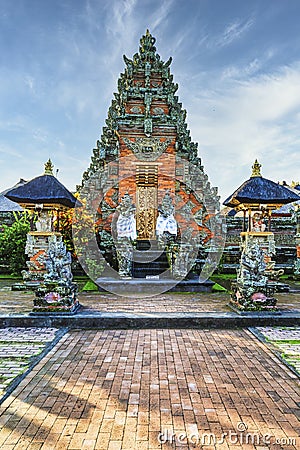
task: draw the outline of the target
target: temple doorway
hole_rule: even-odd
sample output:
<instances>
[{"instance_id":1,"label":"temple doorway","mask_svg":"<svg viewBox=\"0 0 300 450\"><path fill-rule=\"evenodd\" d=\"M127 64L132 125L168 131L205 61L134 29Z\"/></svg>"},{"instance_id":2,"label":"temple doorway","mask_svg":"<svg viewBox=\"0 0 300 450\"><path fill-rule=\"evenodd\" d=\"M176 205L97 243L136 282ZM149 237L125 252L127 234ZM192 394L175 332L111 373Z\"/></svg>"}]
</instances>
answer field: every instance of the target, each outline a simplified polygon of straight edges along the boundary
<instances>
[{"instance_id":1,"label":"temple doorway","mask_svg":"<svg viewBox=\"0 0 300 450\"><path fill-rule=\"evenodd\" d=\"M156 236L157 202L157 166L153 165L138 165L136 169L136 204L137 234L137 239L142 240L154 240Z\"/></svg>"}]
</instances>

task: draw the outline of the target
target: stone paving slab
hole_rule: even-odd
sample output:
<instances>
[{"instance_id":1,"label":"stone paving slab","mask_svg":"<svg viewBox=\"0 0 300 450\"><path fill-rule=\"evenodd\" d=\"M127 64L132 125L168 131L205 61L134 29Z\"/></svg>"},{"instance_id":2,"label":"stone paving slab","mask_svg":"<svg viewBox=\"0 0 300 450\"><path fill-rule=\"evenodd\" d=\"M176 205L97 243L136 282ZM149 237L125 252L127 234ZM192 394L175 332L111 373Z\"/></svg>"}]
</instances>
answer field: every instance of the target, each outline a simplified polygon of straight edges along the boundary
<instances>
[{"instance_id":1,"label":"stone paving slab","mask_svg":"<svg viewBox=\"0 0 300 450\"><path fill-rule=\"evenodd\" d=\"M298 378L262 343L249 332L241 330L72 330L63 336L59 342L32 370L0 407L0 449L79 449L117 449L128 450L188 448L221 449L291 450L300 448L300 394Z\"/></svg>"},{"instance_id":2,"label":"stone paving slab","mask_svg":"<svg viewBox=\"0 0 300 450\"><path fill-rule=\"evenodd\" d=\"M299 340L300 342L300 327L280 327L276 328L272 327L257 327L258 331L264 334L265 337L272 341L281 341L288 340L288 341L295 340Z\"/></svg>"},{"instance_id":3,"label":"stone paving slab","mask_svg":"<svg viewBox=\"0 0 300 450\"><path fill-rule=\"evenodd\" d=\"M52 328L26 328L20 327L18 328L10 328L2 329L0 335L0 343L5 342L9 342L13 344L20 342L33 343L31 342L43 343L52 341L58 329Z\"/></svg>"},{"instance_id":4,"label":"stone paving slab","mask_svg":"<svg viewBox=\"0 0 300 450\"><path fill-rule=\"evenodd\" d=\"M275 347L275 351L279 352L282 360L292 367L300 377L300 327L257 327L256 330L269 342Z\"/></svg>"},{"instance_id":5,"label":"stone paving slab","mask_svg":"<svg viewBox=\"0 0 300 450\"><path fill-rule=\"evenodd\" d=\"M204 313L208 312L223 313L231 311L227 305L230 299L229 294L220 292L216 293L165 293L158 296L141 299L130 297L120 297L116 295L108 293L95 293L81 292L78 297L79 301L82 306L81 311L88 313L96 314L100 312L105 313L113 313L117 312L132 313L183 313L189 311L193 313ZM4 291L0 291L0 314L8 316L15 315L24 315L32 312L34 294L29 292ZM282 311L286 312L291 311L300 312L300 292L294 293L277 294L278 304L278 308Z\"/></svg>"},{"instance_id":6,"label":"stone paving slab","mask_svg":"<svg viewBox=\"0 0 300 450\"><path fill-rule=\"evenodd\" d=\"M0 334L0 400L9 391L10 387L14 387L14 383L16 384L19 377L31 367L38 355L41 355L48 345L56 339L59 330L55 328L2 328Z\"/></svg>"},{"instance_id":7,"label":"stone paving slab","mask_svg":"<svg viewBox=\"0 0 300 450\"><path fill-rule=\"evenodd\" d=\"M229 293L165 293L157 297L142 299L122 297L107 293L79 293L79 299L81 307L75 315L49 314L31 314L33 294L21 292L9 291L11 292L0 292L0 328L9 326L14 327L54 327L111 329L150 328L240 328L271 325L276 326L283 326L300 325L300 293L284 294L278 294L278 303L279 313L264 312L239 314L228 308Z\"/></svg>"}]
</instances>

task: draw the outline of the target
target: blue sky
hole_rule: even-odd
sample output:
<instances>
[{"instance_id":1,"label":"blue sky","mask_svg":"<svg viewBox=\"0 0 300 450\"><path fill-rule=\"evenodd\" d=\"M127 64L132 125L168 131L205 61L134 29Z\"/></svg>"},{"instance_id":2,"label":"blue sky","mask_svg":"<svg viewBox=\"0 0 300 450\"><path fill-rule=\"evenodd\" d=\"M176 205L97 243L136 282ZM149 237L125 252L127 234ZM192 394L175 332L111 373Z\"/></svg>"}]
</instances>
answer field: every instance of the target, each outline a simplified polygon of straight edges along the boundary
<instances>
[{"instance_id":1,"label":"blue sky","mask_svg":"<svg viewBox=\"0 0 300 450\"><path fill-rule=\"evenodd\" d=\"M187 112L187 120L193 141L199 143L199 154L212 185L218 186L222 201L249 177L254 159L258 158L262 165L262 175L273 180L300 180L299 167L300 143L300 35L299 31L300 4L298 0L46 0L0 0L0 164L1 170L0 191L15 184L21 178L30 179L43 173L43 163L50 157L57 168L59 180L72 190L80 183L83 171L88 167L92 150L101 134L119 75L124 69L123 54L130 58L138 51L139 40L147 28L156 38L157 51L165 62L172 55L171 72L179 85L178 96Z\"/></svg>"}]
</instances>

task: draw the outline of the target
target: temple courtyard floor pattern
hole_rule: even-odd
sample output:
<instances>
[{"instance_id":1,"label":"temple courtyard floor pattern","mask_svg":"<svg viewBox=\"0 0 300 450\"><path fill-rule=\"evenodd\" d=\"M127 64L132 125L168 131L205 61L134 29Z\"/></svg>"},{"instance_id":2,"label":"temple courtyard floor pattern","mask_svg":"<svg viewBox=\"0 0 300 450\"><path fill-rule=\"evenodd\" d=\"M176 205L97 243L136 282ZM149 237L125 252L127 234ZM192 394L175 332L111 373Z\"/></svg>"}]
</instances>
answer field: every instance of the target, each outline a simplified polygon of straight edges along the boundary
<instances>
[{"instance_id":1,"label":"temple courtyard floor pattern","mask_svg":"<svg viewBox=\"0 0 300 450\"><path fill-rule=\"evenodd\" d=\"M274 353L248 330L72 330L64 334L59 341L32 369L0 407L0 449L113 449L192 448L221 449L239 448L244 449L299 449L300 423L300 402L298 377L278 359ZM273 330L279 334L285 331Z\"/></svg>"},{"instance_id":2,"label":"temple courtyard floor pattern","mask_svg":"<svg viewBox=\"0 0 300 450\"><path fill-rule=\"evenodd\" d=\"M49 327L23 328L10 327L1 328L0 349L0 378L2 385L0 395L0 449L11 449L87 449L171 449L175 448L222 449L300 449L300 393L299 388L300 326L260 327L245 329L70 329ZM183 314L189 307L194 312L224 313L227 309L228 296L222 293L208 294L162 294L158 300L119 298L110 294L87 294L79 294L83 311L112 313L117 311L173 313ZM0 314L27 316L32 306L32 294L4 291L0 293ZM278 294L280 310L299 311L299 293Z\"/></svg>"},{"instance_id":3,"label":"temple courtyard floor pattern","mask_svg":"<svg viewBox=\"0 0 300 450\"><path fill-rule=\"evenodd\" d=\"M80 312L91 313L103 312L108 313L120 312L133 313L181 313L190 312L194 313L211 312L229 312L228 303L230 298L228 293L217 292L213 293L165 293L161 294L157 297L136 298L128 297L123 297L110 293L80 292L78 298L81 305ZM31 292L20 292L12 291L9 288L0 290L0 315L27 314L32 311L34 294ZM283 311L295 311L300 312L300 289L296 292L287 293L280 293L276 294L278 308Z\"/></svg>"}]
</instances>

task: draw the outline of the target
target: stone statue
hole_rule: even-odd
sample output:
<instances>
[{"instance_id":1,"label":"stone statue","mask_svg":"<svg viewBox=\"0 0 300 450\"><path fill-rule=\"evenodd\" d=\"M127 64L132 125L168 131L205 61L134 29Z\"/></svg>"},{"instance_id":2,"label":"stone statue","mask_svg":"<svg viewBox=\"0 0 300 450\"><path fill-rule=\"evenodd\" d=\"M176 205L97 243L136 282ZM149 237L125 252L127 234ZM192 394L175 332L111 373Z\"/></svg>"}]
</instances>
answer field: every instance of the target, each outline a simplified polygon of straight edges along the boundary
<instances>
[{"instance_id":1,"label":"stone statue","mask_svg":"<svg viewBox=\"0 0 300 450\"><path fill-rule=\"evenodd\" d=\"M158 237L162 236L164 233L168 233L174 236L178 235L177 234L177 223L174 216L174 208L170 194L167 192L164 197L162 203L158 209L159 213L157 220L156 227L156 233Z\"/></svg>"},{"instance_id":2,"label":"stone statue","mask_svg":"<svg viewBox=\"0 0 300 450\"><path fill-rule=\"evenodd\" d=\"M232 294L232 301L239 309L248 310L259 310L272 309L276 308L276 299L269 295L274 293L269 285L268 287L268 278L266 275L267 266L265 262L265 256L264 252L257 243L252 243L252 244L244 248L241 258L240 267L237 274L237 281Z\"/></svg>"},{"instance_id":3,"label":"stone statue","mask_svg":"<svg viewBox=\"0 0 300 450\"><path fill-rule=\"evenodd\" d=\"M259 232L264 232L266 228L266 225L264 224L262 214L258 212L255 212L252 218L252 230L250 231Z\"/></svg>"},{"instance_id":4,"label":"stone statue","mask_svg":"<svg viewBox=\"0 0 300 450\"><path fill-rule=\"evenodd\" d=\"M61 241L56 243L52 241L49 246L48 254L45 260L45 265L47 273L45 274L44 279L47 281L58 281L68 283L72 282L73 276L71 270L71 263L72 261L70 252L67 251L64 243Z\"/></svg>"},{"instance_id":5,"label":"stone statue","mask_svg":"<svg viewBox=\"0 0 300 450\"><path fill-rule=\"evenodd\" d=\"M71 270L71 254L66 249L65 244L61 241L53 241L55 240L49 242L49 247L44 261L46 270L46 274L44 276L44 282L39 285L35 292L34 307L33 312L53 312L57 311L66 312L75 312L79 305L77 298L77 284L72 281L73 277Z\"/></svg>"},{"instance_id":6,"label":"stone statue","mask_svg":"<svg viewBox=\"0 0 300 450\"><path fill-rule=\"evenodd\" d=\"M295 262L294 263L294 274L297 278L300 274L300 258L296 258Z\"/></svg>"},{"instance_id":7,"label":"stone statue","mask_svg":"<svg viewBox=\"0 0 300 450\"><path fill-rule=\"evenodd\" d=\"M118 238L128 238L132 240L135 240L137 236L136 229L136 222L134 212L135 214L135 207L131 199L130 194L126 193L117 208L117 211L119 211L119 216L117 220L117 234Z\"/></svg>"},{"instance_id":8,"label":"stone statue","mask_svg":"<svg viewBox=\"0 0 300 450\"><path fill-rule=\"evenodd\" d=\"M250 246L243 251L241 258L241 266L238 274L237 281L251 285L260 286L264 287L267 281L267 278L264 273L266 269L266 264L264 261L264 254L263 252L257 243Z\"/></svg>"},{"instance_id":9,"label":"stone statue","mask_svg":"<svg viewBox=\"0 0 300 450\"><path fill-rule=\"evenodd\" d=\"M39 232L51 232L52 230L52 221L51 217L48 212L49 211L41 211L40 210L38 219L36 222L36 230Z\"/></svg>"},{"instance_id":10,"label":"stone statue","mask_svg":"<svg viewBox=\"0 0 300 450\"><path fill-rule=\"evenodd\" d=\"M119 216L117 220L117 240L116 244L117 256L119 268L119 273L120 277L125 278L132 278L132 269L133 247L132 243L137 237L136 228L135 211L135 207L131 199L130 195L126 193L117 207L117 211L119 211Z\"/></svg>"},{"instance_id":11,"label":"stone statue","mask_svg":"<svg viewBox=\"0 0 300 450\"><path fill-rule=\"evenodd\" d=\"M183 278L187 276L193 265L198 252L198 246L196 241L190 228L187 228L181 232L181 242L179 246L178 250L175 255L175 260L173 266L173 274L175 278Z\"/></svg>"}]
</instances>

